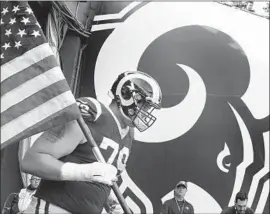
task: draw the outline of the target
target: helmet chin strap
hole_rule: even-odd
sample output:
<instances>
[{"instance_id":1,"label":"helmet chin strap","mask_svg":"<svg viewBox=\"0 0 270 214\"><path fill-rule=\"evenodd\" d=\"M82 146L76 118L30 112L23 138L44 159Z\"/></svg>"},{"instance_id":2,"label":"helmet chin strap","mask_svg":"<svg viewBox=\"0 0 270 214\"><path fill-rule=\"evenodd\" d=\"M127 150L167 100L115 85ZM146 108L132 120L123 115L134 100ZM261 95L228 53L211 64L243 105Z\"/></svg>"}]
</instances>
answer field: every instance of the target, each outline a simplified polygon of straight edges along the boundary
<instances>
[{"instance_id":1,"label":"helmet chin strap","mask_svg":"<svg viewBox=\"0 0 270 214\"><path fill-rule=\"evenodd\" d=\"M123 109L121 105L119 106L120 110L120 111L123 117L127 120L132 123L131 117L130 119L123 111Z\"/></svg>"}]
</instances>

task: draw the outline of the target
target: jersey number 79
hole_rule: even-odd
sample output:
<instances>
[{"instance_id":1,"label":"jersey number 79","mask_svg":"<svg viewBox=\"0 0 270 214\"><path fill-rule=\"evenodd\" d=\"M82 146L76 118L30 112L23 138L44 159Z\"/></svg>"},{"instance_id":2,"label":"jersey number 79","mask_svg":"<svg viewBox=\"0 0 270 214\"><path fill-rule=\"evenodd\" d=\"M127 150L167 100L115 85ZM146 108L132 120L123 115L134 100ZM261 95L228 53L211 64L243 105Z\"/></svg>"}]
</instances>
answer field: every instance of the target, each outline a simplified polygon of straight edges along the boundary
<instances>
[{"instance_id":1,"label":"jersey number 79","mask_svg":"<svg viewBox=\"0 0 270 214\"><path fill-rule=\"evenodd\" d=\"M112 164L114 163L116 158L117 158L116 165L117 169L121 171L122 171L125 169L126 165L129 155L129 150L127 147L123 147L119 152L119 144L112 140L108 138L104 137L100 145L100 148L107 150L109 146L110 147L114 150L110 156L107 161L108 164Z\"/></svg>"}]
</instances>

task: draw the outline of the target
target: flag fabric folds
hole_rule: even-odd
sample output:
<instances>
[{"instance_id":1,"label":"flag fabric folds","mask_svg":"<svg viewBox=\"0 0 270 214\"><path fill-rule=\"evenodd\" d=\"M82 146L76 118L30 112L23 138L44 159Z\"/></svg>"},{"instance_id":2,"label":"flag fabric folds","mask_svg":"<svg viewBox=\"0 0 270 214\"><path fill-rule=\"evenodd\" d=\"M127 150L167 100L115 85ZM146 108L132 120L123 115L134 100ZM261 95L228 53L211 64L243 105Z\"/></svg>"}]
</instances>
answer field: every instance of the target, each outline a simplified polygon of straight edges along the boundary
<instances>
[{"instance_id":1,"label":"flag fabric folds","mask_svg":"<svg viewBox=\"0 0 270 214\"><path fill-rule=\"evenodd\" d=\"M1 2L1 21L0 25L1 29L1 148L13 142L15 142L37 133L78 118L80 114L77 107L75 99L71 91L51 49L44 35L40 26L27 2L18 2L12 1L10 2Z\"/></svg>"}]
</instances>

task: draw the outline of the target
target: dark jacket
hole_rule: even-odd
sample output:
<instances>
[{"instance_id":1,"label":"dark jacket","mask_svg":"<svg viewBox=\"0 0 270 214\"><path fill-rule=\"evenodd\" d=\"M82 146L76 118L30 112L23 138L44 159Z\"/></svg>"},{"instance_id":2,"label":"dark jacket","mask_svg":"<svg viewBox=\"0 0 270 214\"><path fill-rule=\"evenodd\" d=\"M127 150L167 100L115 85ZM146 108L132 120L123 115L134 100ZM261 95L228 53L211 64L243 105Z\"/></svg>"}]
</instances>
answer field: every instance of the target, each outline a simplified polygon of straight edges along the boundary
<instances>
[{"instance_id":1,"label":"dark jacket","mask_svg":"<svg viewBox=\"0 0 270 214\"><path fill-rule=\"evenodd\" d=\"M188 202L186 200L182 201L183 202L178 201L178 205L177 207L177 203L175 199L176 198L172 198L172 199L165 201L162 207L161 214L194 214L194 209L192 205Z\"/></svg>"},{"instance_id":2,"label":"dark jacket","mask_svg":"<svg viewBox=\"0 0 270 214\"><path fill-rule=\"evenodd\" d=\"M238 214L237 209L236 211L235 206L231 206L233 207L228 207L223 210L221 214ZM252 209L248 208L247 208L245 212L245 214L254 214L254 211Z\"/></svg>"},{"instance_id":3,"label":"dark jacket","mask_svg":"<svg viewBox=\"0 0 270 214\"><path fill-rule=\"evenodd\" d=\"M16 206L18 199L18 193L11 193L7 198L4 204L3 211L2 209L2 214L15 214L20 211L18 209Z\"/></svg>"}]
</instances>

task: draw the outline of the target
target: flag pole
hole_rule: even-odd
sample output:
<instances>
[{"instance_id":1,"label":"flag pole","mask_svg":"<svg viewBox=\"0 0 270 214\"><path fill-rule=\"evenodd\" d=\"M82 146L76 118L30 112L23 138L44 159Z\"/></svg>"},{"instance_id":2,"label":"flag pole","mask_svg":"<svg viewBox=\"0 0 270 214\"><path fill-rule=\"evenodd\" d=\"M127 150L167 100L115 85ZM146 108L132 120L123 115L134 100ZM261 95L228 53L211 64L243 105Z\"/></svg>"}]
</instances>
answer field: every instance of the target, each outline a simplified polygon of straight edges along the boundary
<instances>
[{"instance_id":1,"label":"flag pole","mask_svg":"<svg viewBox=\"0 0 270 214\"><path fill-rule=\"evenodd\" d=\"M92 150L97 160L102 163L106 163L106 162L97 145L93 137L92 136L91 132L85 122L81 116L77 121L87 140L90 144L92 148ZM122 195L116 182L113 182L112 188L119 202L123 209L126 214L132 214L131 210L130 210L125 201L123 195Z\"/></svg>"}]
</instances>

